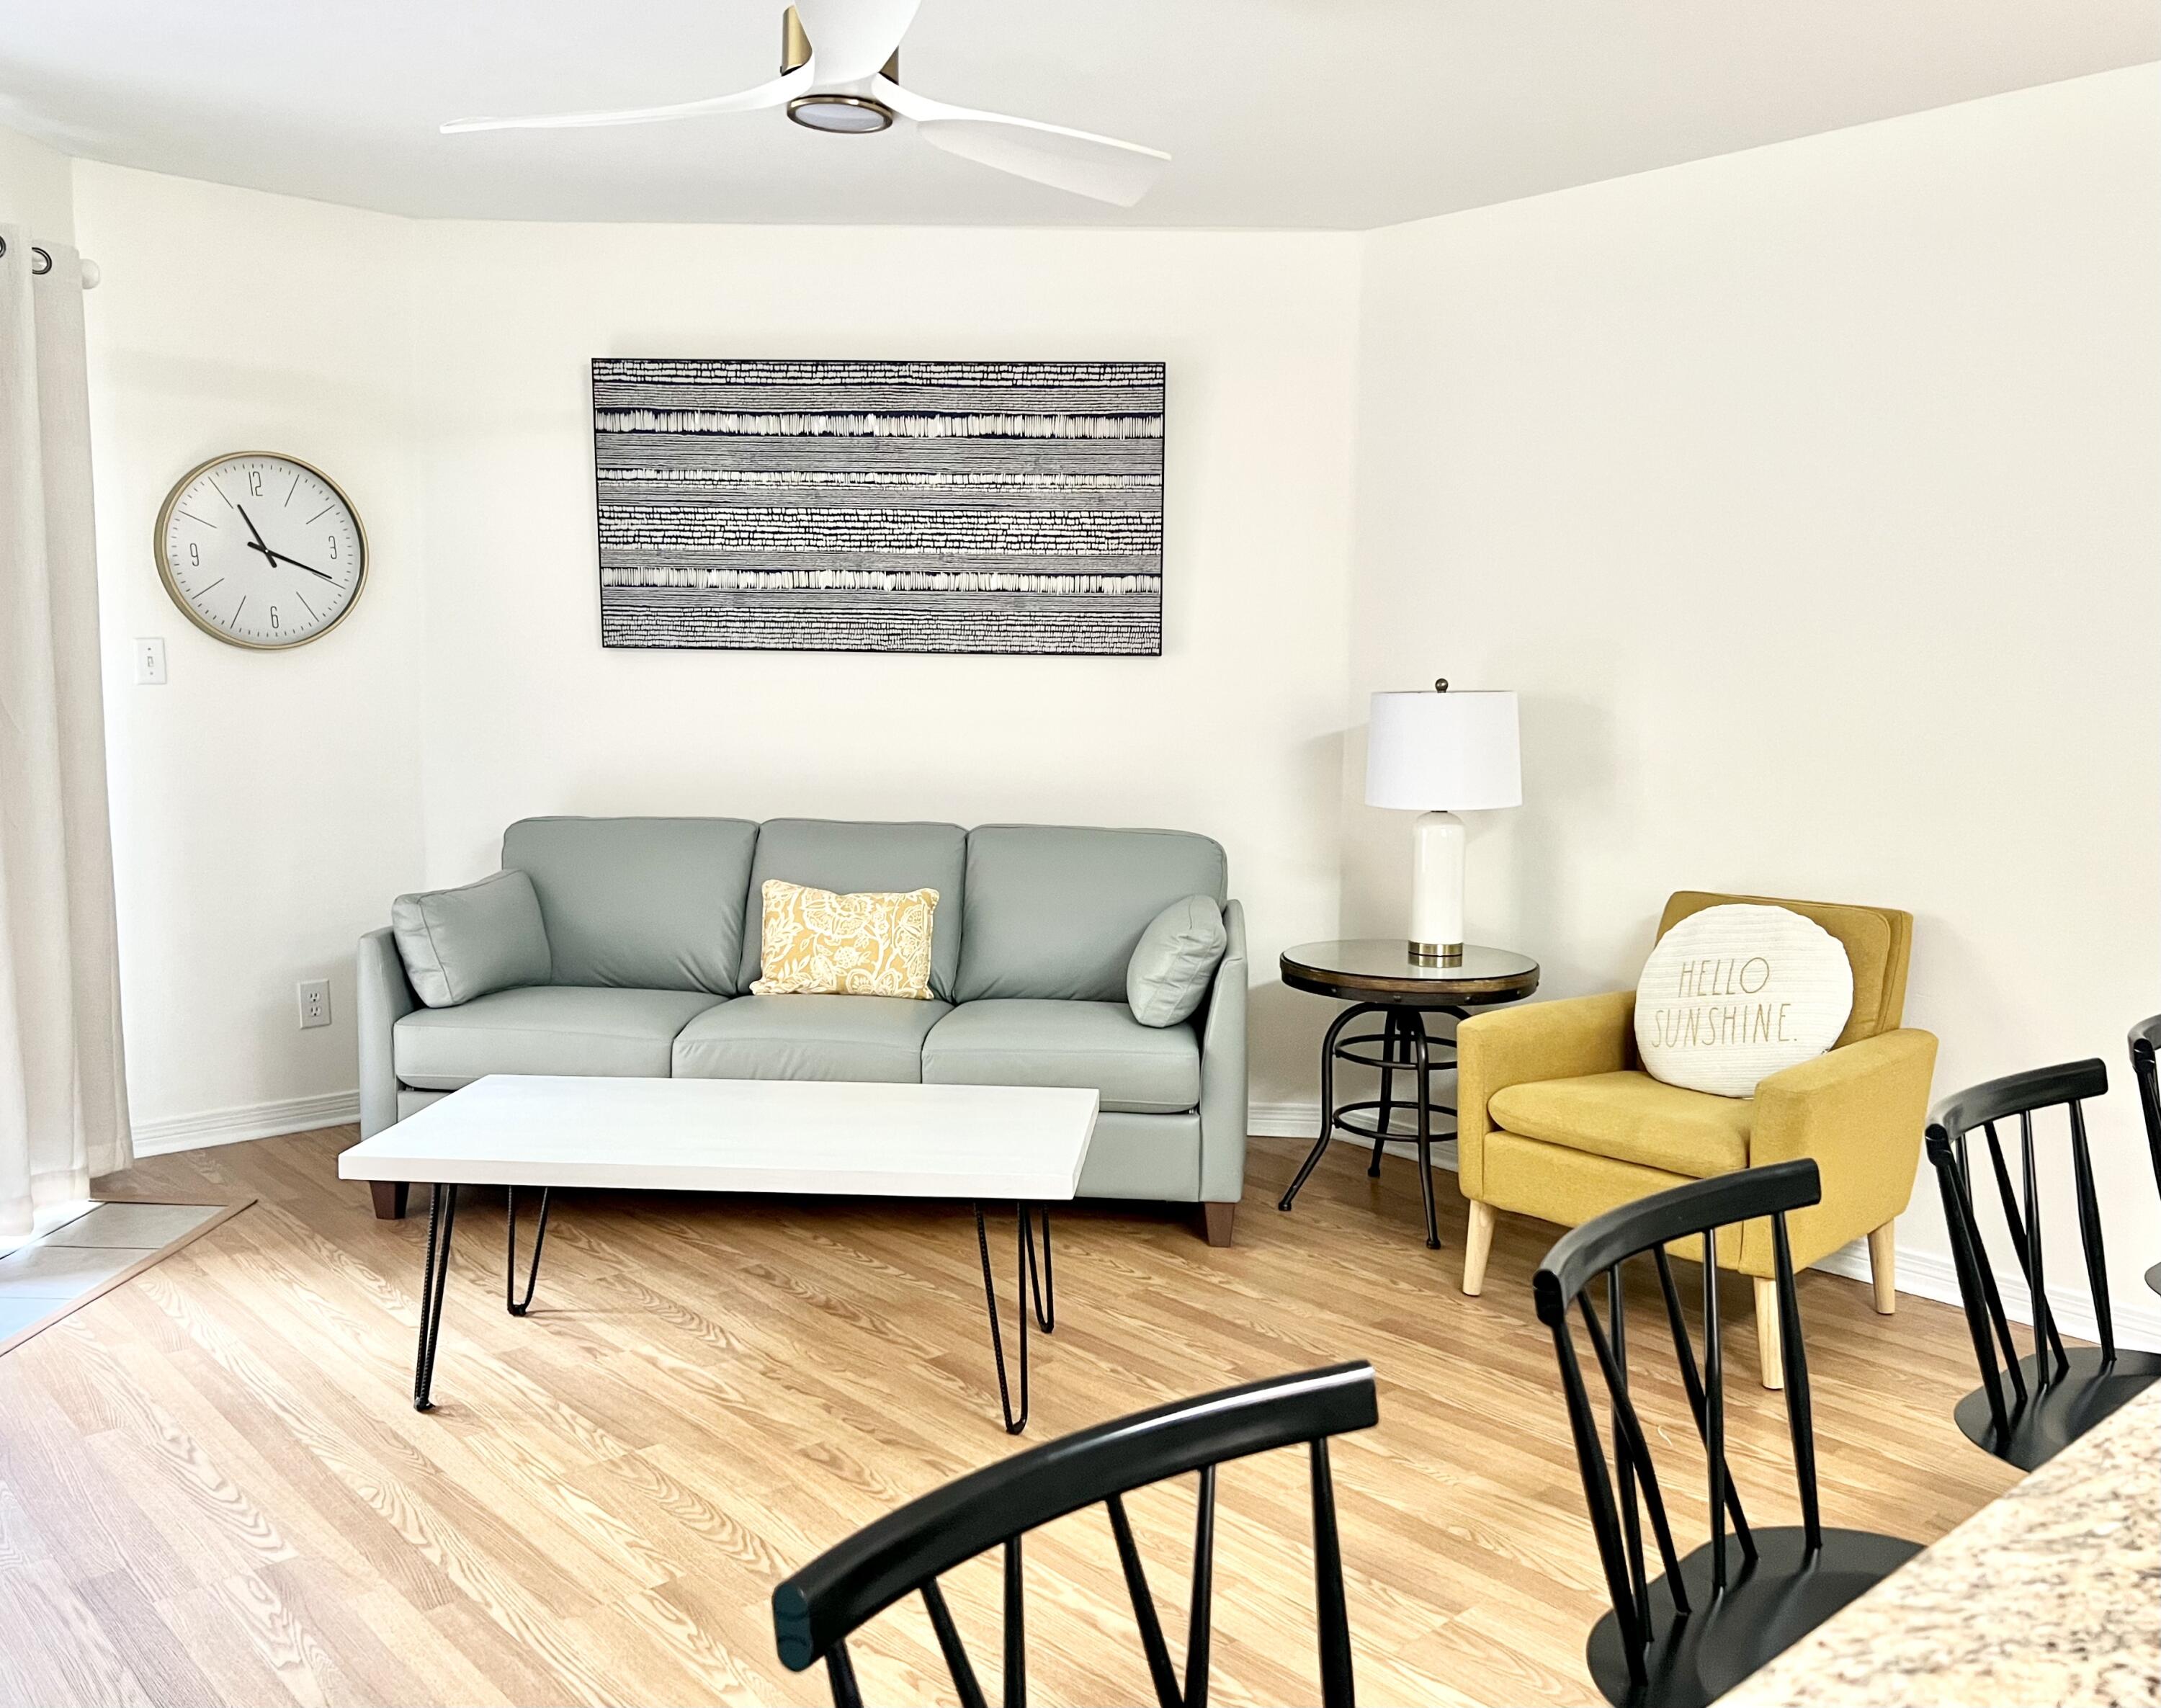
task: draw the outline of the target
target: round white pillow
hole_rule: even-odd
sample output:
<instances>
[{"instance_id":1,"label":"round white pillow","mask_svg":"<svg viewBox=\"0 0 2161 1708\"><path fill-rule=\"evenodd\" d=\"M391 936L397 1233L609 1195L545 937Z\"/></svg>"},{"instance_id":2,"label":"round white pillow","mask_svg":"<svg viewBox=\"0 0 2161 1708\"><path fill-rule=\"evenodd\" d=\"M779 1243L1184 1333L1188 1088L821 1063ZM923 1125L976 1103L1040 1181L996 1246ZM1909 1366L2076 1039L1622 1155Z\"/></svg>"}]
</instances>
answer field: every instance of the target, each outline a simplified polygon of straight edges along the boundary
<instances>
[{"instance_id":1,"label":"round white pillow","mask_svg":"<svg viewBox=\"0 0 2161 1708\"><path fill-rule=\"evenodd\" d=\"M1657 944L1639 978L1633 1023L1644 1070L1661 1082L1726 1096L1752 1097L1760 1079L1822 1054L1834 1044L1852 1011L1852 971L1842 944L1814 921L1782 907L1736 903L1711 907L1677 923Z\"/></svg>"}]
</instances>

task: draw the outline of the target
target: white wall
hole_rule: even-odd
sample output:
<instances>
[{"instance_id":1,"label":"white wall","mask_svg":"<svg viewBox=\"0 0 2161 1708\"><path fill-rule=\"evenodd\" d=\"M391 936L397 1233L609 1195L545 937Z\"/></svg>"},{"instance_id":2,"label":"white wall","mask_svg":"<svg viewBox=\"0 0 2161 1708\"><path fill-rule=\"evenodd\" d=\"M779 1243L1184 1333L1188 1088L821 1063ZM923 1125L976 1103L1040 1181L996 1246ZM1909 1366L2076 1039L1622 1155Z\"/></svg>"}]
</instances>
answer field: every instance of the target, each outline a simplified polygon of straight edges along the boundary
<instances>
[{"instance_id":1,"label":"white wall","mask_svg":"<svg viewBox=\"0 0 2161 1708\"><path fill-rule=\"evenodd\" d=\"M536 811L894 815L1176 825L1220 836L1253 923L1258 972L1290 940L1333 932L1348 557L1356 239L1347 236L428 225L87 163L77 168L83 236L107 271L90 311L121 916L134 1107L151 1141L316 1119L354 1084L351 946L400 890L492 870L506 822ZM588 362L596 355L636 353L1158 357L1170 363L1164 657L1156 660L607 653L598 646ZM371 536L370 586L335 635L284 656L243 653L195 633L162 593L149 549L150 523L169 485L203 457L247 447L284 450L323 466L354 498ZM1308 1096L1305 1042L1278 1049L1282 1004L1256 994L1260 1099ZM155 633L169 641L170 685L132 686L128 640ZM294 983L332 976L334 1026L297 1030Z\"/></svg>"},{"instance_id":2,"label":"white wall","mask_svg":"<svg viewBox=\"0 0 2161 1708\"><path fill-rule=\"evenodd\" d=\"M1346 928L1397 932L1407 823L1357 805L1364 692L1448 675L1525 691L1528 805L1475 826L1473 931L1539 953L1553 995L1632 981L1663 895L1686 883L1882 901L1920 916L1909 1017L1945 1039L1940 1088L2046 1059L2120 1052L2122 1027L2157 1002L2157 609L2156 75L2150 69L2069 84L1369 236L425 225L89 164L76 169L76 223L107 281L90 300L122 916L136 1108L154 1130L231 1107L334 1101L353 1084L350 946L398 889L486 870L505 820L532 810L904 814L1188 824L1222 837L1256 928L1256 1099L1310 1104L1321 1004L1284 993L1270 976L1280 946ZM1171 362L1166 657L1155 661L604 653L597 644L586 362L601 353L1154 355ZM263 445L320 461L352 492L375 548L370 592L330 641L280 659L242 654L193 633L158 588L146 535L171 481L213 451ZM2125 1096L2096 1111L2124 1298L2161 1232ZM122 648L137 633L168 637L171 685L132 687ZM336 1026L297 1031L293 982L334 976ZM1925 1197L1901 1230L1909 1252L1942 1250Z\"/></svg>"},{"instance_id":3,"label":"white wall","mask_svg":"<svg viewBox=\"0 0 2161 1708\"><path fill-rule=\"evenodd\" d=\"M494 867L502 825L531 811L721 813L1159 825L1202 830L1223 841L1254 933L1256 1097L1310 1096L1303 1032L1290 1040L1271 969L1282 946L1335 930L1340 729L1347 611L1356 238L1338 234L450 225L425 227L416 346L430 569L424 768L430 880L461 882ZM589 360L627 354L1155 358L1168 362L1164 656L1152 659L604 651L597 643Z\"/></svg>"},{"instance_id":4,"label":"white wall","mask_svg":"<svg viewBox=\"0 0 2161 1708\"><path fill-rule=\"evenodd\" d=\"M1539 956L1551 997L1633 983L1666 893L1690 886L1899 905L1918 916L1908 1021L1940 1035L1940 1092L2013 1070L2098 1054L2118 1088L2093 1114L2117 1299L2161 1325L2138 1273L2161 1252L2161 1214L2128 1084L2124 1028L2161 1006L2161 71L2148 66L1376 233L1366 253L1351 722L1363 723L1366 693L1450 678L1523 692L1526 805L1476 817L1469 930ZM1346 763L1346 925L1393 932L1406 887L1406 820L1362 807L1357 752ZM1925 1164L1900 1248L1940 1258L1946 1247ZM2075 1251L2067 1167L2051 1179L2056 1252Z\"/></svg>"},{"instance_id":5,"label":"white wall","mask_svg":"<svg viewBox=\"0 0 2161 1708\"><path fill-rule=\"evenodd\" d=\"M25 226L34 236L64 242L73 242L73 206L70 164L67 157L15 131L0 127L0 221Z\"/></svg>"},{"instance_id":6,"label":"white wall","mask_svg":"<svg viewBox=\"0 0 2161 1708\"><path fill-rule=\"evenodd\" d=\"M76 212L82 246L102 263L104 282L86 300L117 898L131 1096L138 1127L154 1143L217 1112L301 1102L286 1125L337 1103L355 1085L352 944L421 871L417 723L423 605L410 466L406 221L305 201L78 162ZM327 641L278 655L241 651L195 630L162 590L151 545L154 517L170 486L203 459L241 449L286 451L330 471L360 510L371 547L368 586L351 617ZM128 648L136 635L163 635L168 645L168 685L133 686ZM297 981L331 978L333 1025L298 1030Z\"/></svg>"}]
</instances>

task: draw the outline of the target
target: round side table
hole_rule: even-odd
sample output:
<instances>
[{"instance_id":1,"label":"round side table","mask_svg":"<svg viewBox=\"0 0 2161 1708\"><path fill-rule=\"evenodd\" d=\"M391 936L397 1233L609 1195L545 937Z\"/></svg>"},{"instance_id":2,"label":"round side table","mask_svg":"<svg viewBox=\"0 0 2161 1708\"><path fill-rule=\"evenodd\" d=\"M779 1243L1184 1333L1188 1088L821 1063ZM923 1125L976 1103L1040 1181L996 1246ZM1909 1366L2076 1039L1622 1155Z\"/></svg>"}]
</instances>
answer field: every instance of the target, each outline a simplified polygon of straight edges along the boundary
<instances>
[{"instance_id":1,"label":"round side table","mask_svg":"<svg viewBox=\"0 0 2161 1708\"><path fill-rule=\"evenodd\" d=\"M1424 1017L1431 1013L1466 1018L1471 1008L1516 1000L1534 992L1539 982L1539 965L1529 957L1503 949L1466 944L1460 958L1444 965L1414 961L1403 939L1319 941L1289 949L1279 958L1282 982L1291 988L1343 1000L1352 1004L1332 1022L1322 1043L1320 1068L1321 1121L1320 1136L1278 1207L1287 1212L1338 1130L1374 1141L1367 1175L1377 1177L1388 1138L1416 1138L1429 1249L1440 1247L1430 1170L1432 1139L1432 1114L1456 1115L1455 1108L1432 1103L1429 1075L1455 1065L1453 1039L1429 1039ZM1334 1064L1340 1060L1375 1068L1381 1073L1381 1096L1336 1105L1334 1099ZM1394 1075L1400 1070L1412 1075L1415 1133L1395 1133ZM1381 1016L1383 1030L1343 1038L1344 1030L1354 1019ZM1377 1046L1377 1054L1360 1053L1367 1046Z\"/></svg>"}]
</instances>

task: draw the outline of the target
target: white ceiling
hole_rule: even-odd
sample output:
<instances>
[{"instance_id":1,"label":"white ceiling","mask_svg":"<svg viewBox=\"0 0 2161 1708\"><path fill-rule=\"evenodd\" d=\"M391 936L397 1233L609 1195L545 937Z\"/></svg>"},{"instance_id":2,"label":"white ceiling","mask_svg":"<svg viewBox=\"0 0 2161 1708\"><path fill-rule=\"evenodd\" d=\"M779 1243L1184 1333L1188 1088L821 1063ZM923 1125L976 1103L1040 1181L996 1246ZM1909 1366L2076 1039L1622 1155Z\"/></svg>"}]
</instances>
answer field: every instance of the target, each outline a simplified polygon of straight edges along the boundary
<instances>
[{"instance_id":1,"label":"white ceiling","mask_svg":"<svg viewBox=\"0 0 2161 1708\"><path fill-rule=\"evenodd\" d=\"M10 0L0 8L0 122L92 159L411 215L517 219L1364 228L1494 202L2160 58L2161 4L2155 0L926 0L903 49L903 81L940 99L1058 122L1167 148L1175 158L1164 180L1136 210L1119 211L1017 180L930 149L901 132L867 138L817 136L770 113L624 129L439 137L436 124L461 114L622 107L691 99L765 81L775 70L781 0Z\"/></svg>"}]
</instances>

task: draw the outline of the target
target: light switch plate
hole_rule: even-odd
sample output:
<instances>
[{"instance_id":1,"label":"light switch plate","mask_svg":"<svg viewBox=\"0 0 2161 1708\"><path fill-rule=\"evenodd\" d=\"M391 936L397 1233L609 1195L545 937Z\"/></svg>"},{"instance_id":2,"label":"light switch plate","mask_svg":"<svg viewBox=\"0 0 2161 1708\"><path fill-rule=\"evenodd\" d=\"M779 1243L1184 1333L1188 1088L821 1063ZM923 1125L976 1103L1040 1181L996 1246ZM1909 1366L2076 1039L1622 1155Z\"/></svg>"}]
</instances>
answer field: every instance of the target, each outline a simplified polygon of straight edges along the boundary
<instances>
[{"instance_id":1,"label":"light switch plate","mask_svg":"<svg viewBox=\"0 0 2161 1708\"><path fill-rule=\"evenodd\" d=\"M134 662L134 681L138 685L163 685L168 681L165 643L161 637L137 638L133 643Z\"/></svg>"}]
</instances>

